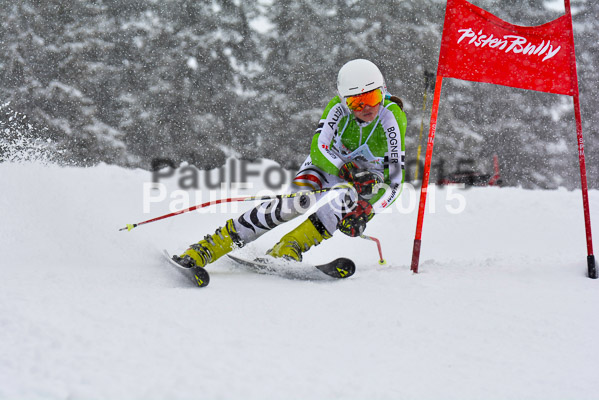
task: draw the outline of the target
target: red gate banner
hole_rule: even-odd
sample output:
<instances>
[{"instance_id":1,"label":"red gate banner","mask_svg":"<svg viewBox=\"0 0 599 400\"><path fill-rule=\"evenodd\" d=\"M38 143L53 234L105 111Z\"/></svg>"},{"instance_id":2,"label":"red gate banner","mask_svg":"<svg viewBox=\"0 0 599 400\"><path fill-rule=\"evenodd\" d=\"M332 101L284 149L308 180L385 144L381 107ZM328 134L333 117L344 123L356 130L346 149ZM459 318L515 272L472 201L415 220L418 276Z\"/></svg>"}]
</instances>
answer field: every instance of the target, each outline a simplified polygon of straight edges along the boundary
<instances>
[{"instance_id":1,"label":"red gate banner","mask_svg":"<svg viewBox=\"0 0 599 400\"><path fill-rule=\"evenodd\" d=\"M511 24L464 0L448 0L443 32L437 76L457 78L464 80L490 83L519 88L573 96L574 92L571 70L573 41L571 17L566 15L543 25L532 27L525 27Z\"/></svg>"},{"instance_id":2,"label":"red gate banner","mask_svg":"<svg viewBox=\"0 0 599 400\"><path fill-rule=\"evenodd\" d=\"M471 4L465 0L447 0L446 12L442 38L429 133L412 258L411 269L414 273L418 272L423 222L437 121L437 116L443 77L496 84L518 88L573 96L574 106L586 234L588 277L595 279L599 277L593 252L585 157L581 118L570 0L564 0L566 14L551 22L535 27L525 27L511 24L500 19L488 12Z\"/></svg>"}]
</instances>

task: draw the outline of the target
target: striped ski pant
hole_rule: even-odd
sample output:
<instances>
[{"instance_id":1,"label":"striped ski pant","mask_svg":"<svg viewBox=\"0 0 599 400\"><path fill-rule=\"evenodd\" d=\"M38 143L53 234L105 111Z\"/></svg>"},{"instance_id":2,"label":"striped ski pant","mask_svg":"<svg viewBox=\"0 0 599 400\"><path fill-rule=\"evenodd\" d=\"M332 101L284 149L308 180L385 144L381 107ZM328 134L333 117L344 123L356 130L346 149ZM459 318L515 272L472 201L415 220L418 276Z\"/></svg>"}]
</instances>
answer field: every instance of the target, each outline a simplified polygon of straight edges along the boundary
<instances>
[{"instance_id":1,"label":"striped ski pant","mask_svg":"<svg viewBox=\"0 0 599 400\"><path fill-rule=\"evenodd\" d=\"M272 229L305 213L321 199L325 196L330 195L331 199L317 209L316 214L327 230L331 235L337 228L338 222L349 212L354 208L356 200L355 191L342 189L329 192L269 200L242 214L234 223L235 229L244 243L249 243ZM289 192L293 193L305 191L311 191L331 187L345 182L341 178L327 173L312 164L311 158L308 157L301 166L292 183Z\"/></svg>"}]
</instances>

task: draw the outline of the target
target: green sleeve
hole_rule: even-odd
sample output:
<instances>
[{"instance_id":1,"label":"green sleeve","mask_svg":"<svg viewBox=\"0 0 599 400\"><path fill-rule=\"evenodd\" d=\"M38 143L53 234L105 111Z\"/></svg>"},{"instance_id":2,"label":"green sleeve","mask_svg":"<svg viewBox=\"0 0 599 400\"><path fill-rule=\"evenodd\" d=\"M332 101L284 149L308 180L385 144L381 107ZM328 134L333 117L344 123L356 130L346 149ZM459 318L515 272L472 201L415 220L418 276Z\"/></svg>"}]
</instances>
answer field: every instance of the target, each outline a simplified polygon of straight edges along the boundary
<instances>
[{"instance_id":1,"label":"green sleeve","mask_svg":"<svg viewBox=\"0 0 599 400\"><path fill-rule=\"evenodd\" d=\"M320 149L319 142L320 133L318 133L313 136L310 153L311 159L313 164L321 169L326 172L332 175L337 176L339 172L339 168L334 164L324 155ZM328 145L330 146L330 142Z\"/></svg>"},{"instance_id":2,"label":"green sleeve","mask_svg":"<svg viewBox=\"0 0 599 400\"><path fill-rule=\"evenodd\" d=\"M331 175L337 175L342 161L339 157L330 151L338 124L341 118L344 114L340 105L341 99L337 96L330 100L324 110L319 123L319 127L312 140L310 155L313 164Z\"/></svg>"}]
</instances>

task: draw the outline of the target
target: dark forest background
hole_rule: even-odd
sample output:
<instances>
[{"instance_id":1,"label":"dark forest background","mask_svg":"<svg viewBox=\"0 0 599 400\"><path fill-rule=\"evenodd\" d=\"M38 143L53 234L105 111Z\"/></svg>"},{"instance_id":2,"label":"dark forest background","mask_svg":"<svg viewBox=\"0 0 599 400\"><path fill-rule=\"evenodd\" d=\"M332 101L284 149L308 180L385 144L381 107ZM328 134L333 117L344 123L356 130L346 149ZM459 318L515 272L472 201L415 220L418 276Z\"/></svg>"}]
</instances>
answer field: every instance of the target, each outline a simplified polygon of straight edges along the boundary
<instances>
[{"instance_id":1,"label":"dark forest background","mask_svg":"<svg viewBox=\"0 0 599 400\"><path fill-rule=\"evenodd\" d=\"M437 0L372 1L330 0L233 1L229 0L16 0L0 0L0 158L10 160L15 138L29 135L58 153L63 164L89 166L102 162L147 169L159 158L210 168L222 165L229 156L247 159L270 158L287 167L295 167L305 158L322 109L335 93L336 74L341 65L352 58L370 58L384 73L390 91L403 99L408 117L407 159L415 160L422 118L427 136L432 94L429 88L427 110L423 113L425 71L436 71L446 1ZM481 172L492 172L494 154L498 156L504 184L547 188L580 186L572 98L491 85L445 79L435 145L435 163L443 161L445 171L466 167ZM599 188L598 127L599 3L592 1L572 0L589 185ZM472 0L477 5L510 22L522 25L539 25L562 15L555 7L561 1L523 0Z\"/></svg>"}]
</instances>

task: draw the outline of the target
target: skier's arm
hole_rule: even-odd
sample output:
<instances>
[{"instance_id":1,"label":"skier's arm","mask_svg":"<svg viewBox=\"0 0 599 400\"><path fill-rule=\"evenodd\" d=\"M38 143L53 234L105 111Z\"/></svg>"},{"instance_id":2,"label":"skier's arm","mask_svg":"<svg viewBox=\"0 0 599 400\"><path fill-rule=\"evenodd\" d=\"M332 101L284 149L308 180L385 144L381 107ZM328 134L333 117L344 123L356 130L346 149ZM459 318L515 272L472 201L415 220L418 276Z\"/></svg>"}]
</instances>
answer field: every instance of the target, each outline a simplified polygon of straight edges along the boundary
<instances>
[{"instance_id":1,"label":"skier's arm","mask_svg":"<svg viewBox=\"0 0 599 400\"><path fill-rule=\"evenodd\" d=\"M386 108L390 111L381 122L386 134L388 150L385 160L385 185L370 202L373 206L374 213L379 212L388 207L399 197L405 177L405 135L407 124L406 115L397 104L392 104Z\"/></svg>"},{"instance_id":2,"label":"skier's arm","mask_svg":"<svg viewBox=\"0 0 599 400\"><path fill-rule=\"evenodd\" d=\"M334 137L338 130L338 124L341 119L346 113L345 109L341 104L339 97L337 96L330 101L324 111L317 130L312 140L310 155L313 164L331 175L337 175L344 162L335 152L331 150Z\"/></svg>"}]
</instances>

